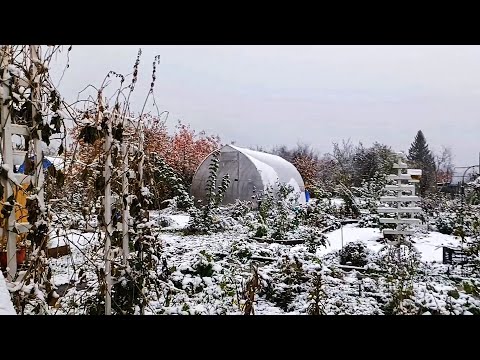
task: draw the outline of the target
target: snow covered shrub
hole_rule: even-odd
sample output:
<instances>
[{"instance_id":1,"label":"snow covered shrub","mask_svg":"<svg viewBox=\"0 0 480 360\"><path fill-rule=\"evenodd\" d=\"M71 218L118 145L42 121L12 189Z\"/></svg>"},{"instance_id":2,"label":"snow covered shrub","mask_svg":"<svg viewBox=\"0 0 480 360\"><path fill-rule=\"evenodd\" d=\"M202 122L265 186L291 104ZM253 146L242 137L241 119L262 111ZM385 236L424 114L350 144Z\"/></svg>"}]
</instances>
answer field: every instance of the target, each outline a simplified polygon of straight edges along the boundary
<instances>
[{"instance_id":1,"label":"snow covered shrub","mask_svg":"<svg viewBox=\"0 0 480 360\"><path fill-rule=\"evenodd\" d=\"M431 192L422 197L420 203L420 207L422 207L423 214L428 218L433 218L437 217L439 213L443 212L447 212L451 210L459 204L458 200L453 200L443 193L439 192Z\"/></svg>"},{"instance_id":2,"label":"snow covered shrub","mask_svg":"<svg viewBox=\"0 0 480 360\"><path fill-rule=\"evenodd\" d=\"M294 229L296 225L294 221L295 215L294 209L296 206L295 201L292 196L295 189L291 185L285 184L278 184L278 190L277 195L273 202L274 206L269 218L270 222L270 227L272 231L271 237L278 240L285 239L288 231Z\"/></svg>"},{"instance_id":3,"label":"snow covered shrub","mask_svg":"<svg viewBox=\"0 0 480 360\"><path fill-rule=\"evenodd\" d=\"M143 314L146 308L152 300L156 301L163 297L164 287L170 273L166 259L162 254L162 247L159 238L149 235L144 234L142 239L135 244L136 251L130 254L127 267L119 266L113 268L113 276L115 280L112 290L112 310L117 314L129 315L138 314Z\"/></svg>"},{"instance_id":4,"label":"snow covered shrub","mask_svg":"<svg viewBox=\"0 0 480 360\"><path fill-rule=\"evenodd\" d=\"M219 153L218 151L213 154L213 158L209 168L209 176L206 185L206 203L199 208L193 207L189 210L190 216L190 220L185 231L186 234L197 234L195 233L205 234L224 230L224 224L221 220L221 213L219 206L223 200L225 194L230 183L230 179L227 173L222 179L220 185L217 189L217 177L219 165Z\"/></svg>"},{"instance_id":5,"label":"snow covered shrub","mask_svg":"<svg viewBox=\"0 0 480 360\"><path fill-rule=\"evenodd\" d=\"M288 237L288 233L295 230L300 223L301 213L301 208L298 203L298 201L294 195L294 188L290 185L277 182L276 186L278 190L274 191L272 187L267 187L258 198L258 221L254 226L255 236L267 236L277 240L283 240Z\"/></svg>"},{"instance_id":6,"label":"snow covered shrub","mask_svg":"<svg viewBox=\"0 0 480 360\"><path fill-rule=\"evenodd\" d=\"M158 208L165 204L169 205L172 209L187 210L193 207L193 200L188 191L187 187L180 176L175 171L172 167L168 165L166 161L156 153L151 153L147 159L145 169L145 179L149 184L153 197L153 205Z\"/></svg>"},{"instance_id":7,"label":"snow covered shrub","mask_svg":"<svg viewBox=\"0 0 480 360\"><path fill-rule=\"evenodd\" d=\"M360 209L355 199L355 197L351 190L341 183L337 185L336 190L339 195L339 197L343 200L343 204L340 211L340 216L344 218L347 217L357 218L360 214Z\"/></svg>"},{"instance_id":8,"label":"snow covered shrub","mask_svg":"<svg viewBox=\"0 0 480 360\"><path fill-rule=\"evenodd\" d=\"M289 233L289 237L293 239L300 239L305 240L305 244L308 252L315 253L317 249L321 246L326 246L328 241L326 236L320 229L312 227L305 226L301 226L297 229Z\"/></svg>"},{"instance_id":9,"label":"snow covered shrub","mask_svg":"<svg viewBox=\"0 0 480 360\"><path fill-rule=\"evenodd\" d=\"M262 289L261 294L265 296L266 300L271 301L281 308L284 311L288 311L297 294L302 293L302 285L309 281L309 277L305 271L302 261L297 257L282 256L276 263L278 267L276 271L266 283Z\"/></svg>"},{"instance_id":10,"label":"snow covered shrub","mask_svg":"<svg viewBox=\"0 0 480 360\"><path fill-rule=\"evenodd\" d=\"M437 231L443 234L450 235L452 234L454 230L456 225L455 222L455 214L453 214L449 212L442 212L444 213L439 213L438 217L436 217L435 222L435 224Z\"/></svg>"},{"instance_id":11,"label":"snow covered shrub","mask_svg":"<svg viewBox=\"0 0 480 360\"><path fill-rule=\"evenodd\" d=\"M162 214L158 217L157 221L158 225L163 228L167 227L172 226L174 222L170 217L165 215L166 214Z\"/></svg>"},{"instance_id":12,"label":"snow covered shrub","mask_svg":"<svg viewBox=\"0 0 480 360\"><path fill-rule=\"evenodd\" d=\"M242 262L246 262L250 259L253 254L250 248L249 244L243 241L234 241L231 246L230 249L230 253L236 257Z\"/></svg>"},{"instance_id":13,"label":"snow covered shrub","mask_svg":"<svg viewBox=\"0 0 480 360\"><path fill-rule=\"evenodd\" d=\"M375 214L377 208L380 203L380 198L384 191L384 188L387 183L386 174L375 173L373 177L369 178L363 180L360 187L353 187L352 191L358 200L358 205L360 209L369 211L367 212Z\"/></svg>"},{"instance_id":14,"label":"snow covered shrub","mask_svg":"<svg viewBox=\"0 0 480 360\"><path fill-rule=\"evenodd\" d=\"M395 224L380 224L379 219L380 217L377 212L377 208L381 205L380 198L385 193L395 194L384 190L385 185L395 183L392 181L388 181L385 174L374 173L376 174L371 178L363 180L361 186L353 188L353 192L356 196L358 206L360 210L360 220L358 224L359 227L363 227L380 228L381 230L384 228L394 228Z\"/></svg>"},{"instance_id":15,"label":"snow covered shrub","mask_svg":"<svg viewBox=\"0 0 480 360\"><path fill-rule=\"evenodd\" d=\"M233 218L242 222L247 215L247 214L251 212L253 207L253 203L250 201L244 201L237 199L236 199L235 203L231 206L230 211L232 218Z\"/></svg>"},{"instance_id":16,"label":"snow covered shrub","mask_svg":"<svg viewBox=\"0 0 480 360\"><path fill-rule=\"evenodd\" d=\"M381 249L378 255L378 264L381 270L385 275L385 279L390 300L386 305L384 311L388 314L414 314L418 311L412 298L414 294L413 289L413 281L418 271L420 263L420 254L412 244L394 246L388 245Z\"/></svg>"},{"instance_id":17,"label":"snow covered shrub","mask_svg":"<svg viewBox=\"0 0 480 360\"><path fill-rule=\"evenodd\" d=\"M311 198L322 200L325 199L330 199L333 197L333 193L326 188L326 187L321 184L316 184L312 185L310 189Z\"/></svg>"},{"instance_id":18,"label":"snow covered shrub","mask_svg":"<svg viewBox=\"0 0 480 360\"><path fill-rule=\"evenodd\" d=\"M316 200L308 202L303 208L304 212L304 224L321 229L327 228L333 230L340 228L341 224L339 219L337 218L338 214L338 210L336 206L332 204L330 200Z\"/></svg>"},{"instance_id":19,"label":"snow covered shrub","mask_svg":"<svg viewBox=\"0 0 480 360\"><path fill-rule=\"evenodd\" d=\"M361 228L365 228L367 227L372 228L376 228L380 226L380 224L379 220L380 216L378 214L374 213L365 213L367 214L362 214L358 223L358 227Z\"/></svg>"},{"instance_id":20,"label":"snow covered shrub","mask_svg":"<svg viewBox=\"0 0 480 360\"><path fill-rule=\"evenodd\" d=\"M368 262L368 259L371 254L371 252L364 243L360 241L352 242L346 244L342 250L340 250L340 264L345 265L349 265L361 267L365 266Z\"/></svg>"},{"instance_id":21,"label":"snow covered shrub","mask_svg":"<svg viewBox=\"0 0 480 360\"><path fill-rule=\"evenodd\" d=\"M480 297L480 281L472 279L473 280L464 280L461 284L462 287L466 294L470 294L477 297L477 298Z\"/></svg>"},{"instance_id":22,"label":"snow covered shrub","mask_svg":"<svg viewBox=\"0 0 480 360\"><path fill-rule=\"evenodd\" d=\"M445 234L450 235L459 236L464 242L468 236L477 239L480 235L480 213L477 208L464 204L459 204L453 208L450 212L443 212L439 214L435 222L435 225L438 231Z\"/></svg>"},{"instance_id":23,"label":"snow covered shrub","mask_svg":"<svg viewBox=\"0 0 480 360\"><path fill-rule=\"evenodd\" d=\"M260 224L256 227L254 236L259 238L266 237L268 234L268 230L267 226L263 224Z\"/></svg>"},{"instance_id":24,"label":"snow covered shrub","mask_svg":"<svg viewBox=\"0 0 480 360\"><path fill-rule=\"evenodd\" d=\"M200 251L196 258L196 260L192 267L194 269L195 273L201 277L211 277L213 274L213 259L211 255L209 254L204 250Z\"/></svg>"}]
</instances>

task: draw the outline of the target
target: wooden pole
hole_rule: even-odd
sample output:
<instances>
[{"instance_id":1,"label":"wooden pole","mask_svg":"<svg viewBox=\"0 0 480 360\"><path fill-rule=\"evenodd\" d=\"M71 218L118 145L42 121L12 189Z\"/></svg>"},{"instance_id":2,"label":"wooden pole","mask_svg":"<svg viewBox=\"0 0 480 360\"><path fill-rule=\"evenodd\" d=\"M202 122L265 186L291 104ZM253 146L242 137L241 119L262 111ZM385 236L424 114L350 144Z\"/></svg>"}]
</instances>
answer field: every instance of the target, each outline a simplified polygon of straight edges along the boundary
<instances>
[{"instance_id":1,"label":"wooden pole","mask_svg":"<svg viewBox=\"0 0 480 360\"><path fill-rule=\"evenodd\" d=\"M43 163L42 138L41 130L37 130L37 136L34 140L35 166L34 179L34 183L37 191L38 205L42 213L46 211L44 199L44 178ZM37 45L30 45L30 51L32 78L32 111L33 125L34 127L38 125L36 118L37 113L40 109L40 100L41 100L39 75L37 66L40 65L40 47Z\"/></svg>"},{"instance_id":2,"label":"wooden pole","mask_svg":"<svg viewBox=\"0 0 480 360\"><path fill-rule=\"evenodd\" d=\"M122 229L123 261L126 266L129 254L129 243L128 226L129 214L128 183L128 165L129 167L128 150L125 141L122 144L123 169L122 186L122 196L123 200L122 203L123 210L122 219Z\"/></svg>"},{"instance_id":3,"label":"wooden pole","mask_svg":"<svg viewBox=\"0 0 480 360\"><path fill-rule=\"evenodd\" d=\"M104 203L104 217L106 229L105 236L105 267L106 283L105 306L105 315L111 315L111 290L112 286L111 271L111 261L110 257L111 247L111 236L113 232L112 219L112 215L111 210L112 210L111 187L111 170L112 166L111 161L112 130L112 122L111 115L107 115L107 128L108 133L105 140L104 147L106 154L104 173L105 182ZM101 101L101 96L99 93L99 102ZM101 109L101 102L99 104Z\"/></svg>"},{"instance_id":4,"label":"wooden pole","mask_svg":"<svg viewBox=\"0 0 480 360\"><path fill-rule=\"evenodd\" d=\"M2 155L4 164L12 167L11 171L13 171L13 152L11 128L11 117L7 101L9 100L9 86L7 85L10 81L10 74L7 70L11 55L11 47L6 45L1 48L0 54L1 58L1 64L0 68L4 69L2 80L0 98L1 109L0 114L2 130ZM16 250L16 233L13 231L15 226L15 210L12 209L3 229L7 242L7 262L8 272L7 276L8 280L13 280L17 271ZM10 180L1 178L2 183L4 190L4 199L5 201L14 194L14 190Z\"/></svg>"}]
</instances>

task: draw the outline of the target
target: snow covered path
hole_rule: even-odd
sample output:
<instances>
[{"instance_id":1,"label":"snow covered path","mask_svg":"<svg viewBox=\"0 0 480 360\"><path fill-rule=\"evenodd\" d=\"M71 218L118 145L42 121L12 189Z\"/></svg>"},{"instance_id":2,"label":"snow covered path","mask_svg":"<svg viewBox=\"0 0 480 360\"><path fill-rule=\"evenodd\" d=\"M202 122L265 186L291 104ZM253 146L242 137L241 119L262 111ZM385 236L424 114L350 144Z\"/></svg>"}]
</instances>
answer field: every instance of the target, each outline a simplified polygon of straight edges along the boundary
<instances>
[{"instance_id":1,"label":"snow covered path","mask_svg":"<svg viewBox=\"0 0 480 360\"><path fill-rule=\"evenodd\" d=\"M442 262L443 256L442 246L452 246L456 247L460 245L460 241L451 235L445 235L438 232L429 232L428 235L422 235L413 237L414 245L420 252L423 261L430 262ZM383 237L379 229L371 228L359 228L354 224L349 224L343 227L343 245L359 240L366 244L369 249L373 251L378 252L384 245L376 241ZM342 230L339 229L327 234L327 238L330 243L326 248L318 249L317 255L324 255L331 252L342 249Z\"/></svg>"},{"instance_id":2,"label":"snow covered path","mask_svg":"<svg viewBox=\"0 0 480 360\"><path fill-rule=\"evenodd\" d=\"M11 301L10 294L7 288L4 277L3 278L3 274L0 270L0 315L16 315L13 305Z\"/></svg>"}]
</instances>

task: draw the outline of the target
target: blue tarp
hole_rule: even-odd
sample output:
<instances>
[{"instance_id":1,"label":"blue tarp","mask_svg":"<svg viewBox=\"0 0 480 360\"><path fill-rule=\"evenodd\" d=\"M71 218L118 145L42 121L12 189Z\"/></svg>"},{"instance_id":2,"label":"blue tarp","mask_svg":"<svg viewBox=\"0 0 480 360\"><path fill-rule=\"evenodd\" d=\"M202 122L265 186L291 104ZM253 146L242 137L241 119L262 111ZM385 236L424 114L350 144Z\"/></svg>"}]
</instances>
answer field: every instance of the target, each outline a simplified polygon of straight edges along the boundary
<instances>
[{"instance_id":1,"label":"blue tarp","mask_svg":"<svg viewBox=\"0 0 480 360\"><path fill-rule=\"evenodd\" d=\"M46 169L54 164L47 159L45 157L43 160L43 168ZM18 170L18 173L24 173L25 165L25 163L22 164L22 166L21 164ZM33 161L34 161L34 157L31 157L30 160Z\"/></svg>"},{"instance_id":2,"label":"blue tarp","mask_svg":"<svg viewBox=\"0 0 480 360\"><path fill-rule=\"evenodd\" d=\"M310 194L308 190L305 190L306 203L307 202L308 202L310 198Z\"/></svg>"}]
</instances>

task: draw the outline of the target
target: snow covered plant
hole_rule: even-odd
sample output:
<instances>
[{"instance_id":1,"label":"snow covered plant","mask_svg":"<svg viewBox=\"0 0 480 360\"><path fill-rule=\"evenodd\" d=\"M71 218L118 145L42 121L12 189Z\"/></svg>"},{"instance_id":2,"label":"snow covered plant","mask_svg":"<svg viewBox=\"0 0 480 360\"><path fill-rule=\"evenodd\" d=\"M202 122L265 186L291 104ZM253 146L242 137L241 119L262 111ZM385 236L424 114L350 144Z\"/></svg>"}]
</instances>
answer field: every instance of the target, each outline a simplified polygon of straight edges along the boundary
<instances>
[{"instance_id":1,"label":"snow covered plant","mask_svg":"<svg viewBox=\"0 0 480 360\"><path fill-rule=\"evenodd\" d=\"M233 219L243 222L247 216L252 210L253 209L253 205L252 201L243 201L238 199L237 198L235 202L230 208L230 214Z\"/></svg>"},{"instance_id":2,"label":"snow covered plant","mask_svg":"<svg viewBox=\"0 0 480 360\"><path fill-rule=\"evenodd\" d=\"M127 267L118 266L113 274L116 280L112 288L112 310L117 314L131 315L136 314L143 314L151 301L158 301L164 298L169 287L167 282L170 274L166 259L162 254L162 248L160 240L156 237L152 235L144 234L142 240L136 243L136 251L130 254Z\"/></svg>"},{"instance_id":3,"label":"snow covered plant","mask_svg":"<svg viewBox=\"0 0 480 360\"><path fill-rule=\"evenodd\" d=\"M327 237L319 228L300 225L297 229L288 233L288 237L292 239L300 239L305 240L305 245L308 252L314 254L320 246L326 246L327 242L328 242Z\"/></svg>"},{"instance_id":4,"label":"snow covered plant","mask_svg":"<svg viewBox=\"0 0 480 360\"><path fill-rule=\"evenodd\" d=\"M302 207L303 213L303 220L304 224L310 226L322 229L334 230L340 228L341 224L339 219L337 218L338 212L336 206L328 200L320 199L318 200L313 200L309 202Z\"/></svg>"},{"instance_id":5,"label":"snow covered plant","mask_svg":"<svg viewBox=\"0 0 480 360\"><path fill-rule=\"evenodd\" d=\"M153 196L153 205L158 208L162 204L168 204L172 210L187 210L193 207L193 200L188 191L182 179L171 166L169 166L161 156L154 152L150 154L146 163L145 172L146 173L145 177L150 186ZM163 196L168 193L171 197L170 199L164 200Z\"/></svg>"},{"instance_id":6,"label":"snow covered plant","mask_svg":"<svg viewBox=\"0 0 480 360\"><path fill-rule=\"evenodd\" d=\"M294 188L288 184L281 183L277 181L276 188L278 190L274 191L273 187L269 186L263 191L261 195L257 196L258 207L257 218L257 224L254 223L254 236L259 237L267 236L279 240L288 239L288 233L297 229L301 221L303 214L301 207L300 207L294 194Z\"/></svg>"},{"instance_id":7,"label":"snow covered plant","mask_svg":"<svg viewBox=\"0 0 480 360\"><path fill-rule=\"evenodd\" d=\"M185 232L187 234L193 234L197 233L204 234L215 232L223 230L224 225L221 221L220 217L221 217L219 206L222 202L225 194L230 183L229 174L224 175L219 186L217 188L217 179L219 164L219 151L217 151L213 154L213 158L209 168L209 176L206 185L206 198L205 203L198 208L193 206L190 210L190 220Z\"/></svg>"},{"instance_id":8,"label":"snow covered plant","mask_svg":"<svg viewBox=\"0 0 480 360\"><path fill-rule=\"evenodd\" d=\"M352 190L356 197L360 212L360 220L358 226L361 227L379 227L380 229L387 228L393 228L395 227L389 224L386 225L380 224L379 219L380 217L377 212L377 209L380 204L380 199L381 195L394 195L394 192L389 192L384 190L385 185L390 184L396 184L391 180L387 180L386 175L376 172L372 178L364 179L360 187L354 187Z\"/></svg>"},{"instance_id":9,"label":"snow covered plant","mask_svg":"<svg viewBox=\"0 0 480 360\"><path fill-rule=\"evenodd\" d=\"M272 302L286 312L289 311L296 296L303 291L304 286L310 279L304 268L304 263L298 256L282 256L276 263L275 271L269 274L270 276L264 285L261 290L261 295L265 296L266 300Z\"/></svg>"},{"instance_id":10,"label":"snow covered plant","mask_svg":"<svg viewBox=\"0 0 480 360\"><path fill-rule=\"evenodd\" d=\"M397 246L387 245L381 249L378 255L378 264L381 270L385 275L384 279L386 283L388 292L390 296L390 300L386 305L384 310L386 314L415 314L417 310L414 302L412 298L414 294L413 287L413 282L418 270L420 263L420 256L418 250L410 244Z\"/></svg>"},{"instance_id":11,"label":"snow covered plant","mask_svg":"<svg viewBox=\"0 0 480 360\"><path fill-rule=\"evenodd\" d=\"M262 282L258 272L258 268L256 266L252 266L252 273L250 277L246 282L245 287L242 287L243 289L242 293L243 297L243 309L244 315L255 315L254 306L255 300L255 296L259 290L261 290L262 286Z\"/></svg>"},{"instance_id":12,"label":"snow covered plant","mask_svg":"<svg viewBox=\"0 0 480 360\"><path fill-rule=\"evenodd\" d=\"M435 225L438 231L445 234L450 235L458 236L465 242L467 238L478 239L480 236L480 210L475 206L471 206L467 204L457 204L452 210L445 212L439 213L438 217L436 218Z\"/></svg>"},{"instance_id":13,"label":"snow covered plant","mask_svg":"<svg viewBox=\"0 0 480 360\"><path fill-rule=\"evenodd\" d=\"M340 252L340 264L345 265L349 265L361 267L365 266L368 262L368 259L371 254L371 252L364 243L360 241L352 242L345 245L345 246Z\"/></svg>"},{"instance_id":14,"label":"snow covered plant","mask_svg":"<svg viewBox=\"0 0 480 360\"><path fill-rule=\"evenodd\" d=\"M324 288L324 283L322 278L322 274L319 272L315 272L311 278L311 287L308 295L309 303L307 310L308 315L325 315L325 302L326 294Z\"/></svg>"}]
</instances>

